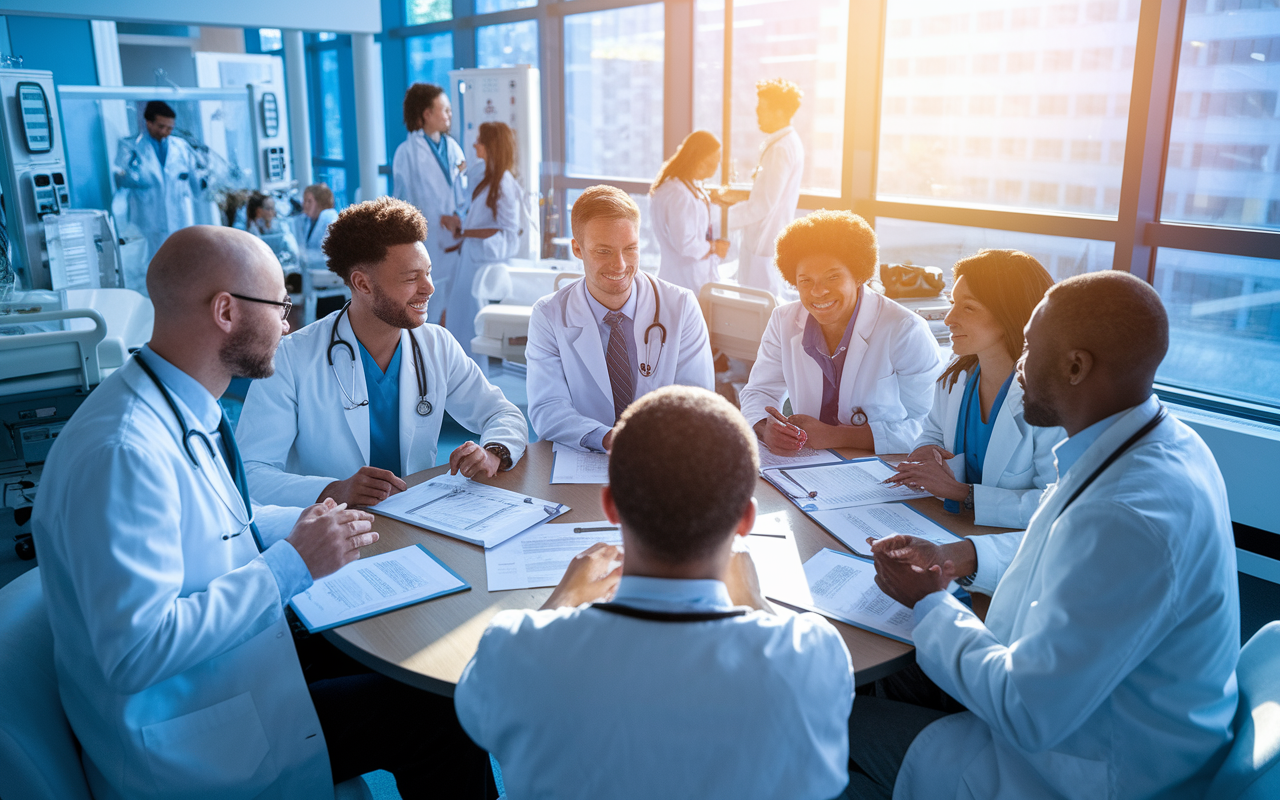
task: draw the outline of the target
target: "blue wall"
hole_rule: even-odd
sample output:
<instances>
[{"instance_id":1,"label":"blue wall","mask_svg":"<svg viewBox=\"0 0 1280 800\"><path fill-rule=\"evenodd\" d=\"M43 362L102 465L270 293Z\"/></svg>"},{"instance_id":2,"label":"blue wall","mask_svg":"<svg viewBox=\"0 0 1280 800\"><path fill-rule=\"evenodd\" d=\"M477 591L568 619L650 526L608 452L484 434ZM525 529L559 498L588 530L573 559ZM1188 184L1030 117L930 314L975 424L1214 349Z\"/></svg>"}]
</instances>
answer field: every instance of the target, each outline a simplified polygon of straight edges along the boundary
<instances>
[{"instance_id":1,"label":"blue wall","mask_svg":"<svg viewBox=\"0 0 1280 800\"><path fill-rule=\"evenodd\" d=\"M98 85L90 21L84 20L22 16L8 16L9 38L13 54L23 57L23 68L53 71L55 84L82 85Z\"/></svg>"}]
</instances>

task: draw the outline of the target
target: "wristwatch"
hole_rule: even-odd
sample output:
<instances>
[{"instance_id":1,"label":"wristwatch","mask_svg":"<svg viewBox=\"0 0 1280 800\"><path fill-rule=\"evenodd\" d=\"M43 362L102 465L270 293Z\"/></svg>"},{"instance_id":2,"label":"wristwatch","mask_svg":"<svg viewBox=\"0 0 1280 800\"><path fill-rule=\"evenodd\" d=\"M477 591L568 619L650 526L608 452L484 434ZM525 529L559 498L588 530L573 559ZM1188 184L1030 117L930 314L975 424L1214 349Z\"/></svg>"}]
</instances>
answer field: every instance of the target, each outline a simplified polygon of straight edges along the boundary
<instances>
[{"instance_id":1,"label":"wristwatch","mask_svg":"<svg viewBox=\"0 0 1280 800\"><path fill-rule=\"evenodd\" d=\"M504 471L508 470L513 466L513 462L510 451L506 446L498 443L491 443L484 445L484 449L492 453L500 459L500 471Z\"/></svg>"},{"instance_id":2,"label":"wristwatch","mask_svg":"<svg viewBox=\"0 0 1280 800\"><path fill-rule=\"evenodd\" d=\"M963 502L963 506L965 510L972 511L974 508L974 484L969 484L968 493Z\"/></svg>"},{"instance_id":3,"label":"wristwatch","mask_svg":"<svg viewBox=\"0 0 1280 800\"><path fill-rule=\"evenodd\" d=\"M851 424L855 426L862 426L867 424L868 418L864 411L860 408L854 408L851 417Z\"/></svg>"}]
</instances>

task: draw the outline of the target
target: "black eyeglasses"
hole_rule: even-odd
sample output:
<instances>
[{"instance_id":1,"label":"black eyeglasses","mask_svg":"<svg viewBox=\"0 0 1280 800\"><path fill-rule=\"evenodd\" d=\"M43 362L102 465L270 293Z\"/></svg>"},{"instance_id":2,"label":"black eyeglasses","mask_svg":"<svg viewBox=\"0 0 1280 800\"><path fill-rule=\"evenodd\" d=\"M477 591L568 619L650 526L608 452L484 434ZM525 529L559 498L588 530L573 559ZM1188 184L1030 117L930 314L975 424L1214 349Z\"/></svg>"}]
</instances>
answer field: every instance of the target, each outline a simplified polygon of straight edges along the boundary
<instances>
[{"instance_id":1,"label":"black eyeglasses","mask_svg":"<svg viewBox=\"0 0 1280 800\"><path fill-rule=\"evenodd\" d=\"M292 301L288 299L281 301L271 300L251 297L233 293L229 293L232 297L246 301L279 306L282 308L281 320L287 320L289 314L293 306Z\"/></svg>"}]
</instances>

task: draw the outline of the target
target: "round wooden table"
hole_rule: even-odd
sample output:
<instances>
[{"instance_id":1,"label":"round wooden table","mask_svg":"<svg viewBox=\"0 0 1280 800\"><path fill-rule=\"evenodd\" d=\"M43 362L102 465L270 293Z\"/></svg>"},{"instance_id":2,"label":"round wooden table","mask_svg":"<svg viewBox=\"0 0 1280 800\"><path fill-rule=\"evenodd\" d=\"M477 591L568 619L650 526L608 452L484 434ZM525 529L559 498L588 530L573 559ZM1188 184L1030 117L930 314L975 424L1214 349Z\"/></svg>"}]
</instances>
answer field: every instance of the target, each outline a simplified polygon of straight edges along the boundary
<instances>
[{"instance_id":1,"label":"round wooden table","mask_svg":"<svg viewBox=\"0 0 1280 800\"><path fill-rule=\"evenodd\" d=\"M489 592L483 548L378 515L375 525L380 541L362 551L367 556L416 544L424 545L472 586L471 590L446 596L327 631L324 635L339 648L373 670L422 689L450 696L491 618L503 609L537 609L553 591L549 588ZM556 524L603 520L599 485L549 484L553 453L550 442L535 442L514 469L482 482L534 497L568 505L572 510L555 520ZM886 676L914 662L914 647L840 622L832 621L849 648L859 686ZM841 542L822 529L765 480L759 479L755 494L761 519L769 516L771 524L791 529L803 562L825 547L850 552ZM939 499L914 500L909 504L959 536L1006 530L974 526L972 514L955 515L945 512ZM436 467L405 479L412 486L447 471L447 467ZM840 452L848 459L871 454L853 450Z\"/></svg>"}]
</instances>

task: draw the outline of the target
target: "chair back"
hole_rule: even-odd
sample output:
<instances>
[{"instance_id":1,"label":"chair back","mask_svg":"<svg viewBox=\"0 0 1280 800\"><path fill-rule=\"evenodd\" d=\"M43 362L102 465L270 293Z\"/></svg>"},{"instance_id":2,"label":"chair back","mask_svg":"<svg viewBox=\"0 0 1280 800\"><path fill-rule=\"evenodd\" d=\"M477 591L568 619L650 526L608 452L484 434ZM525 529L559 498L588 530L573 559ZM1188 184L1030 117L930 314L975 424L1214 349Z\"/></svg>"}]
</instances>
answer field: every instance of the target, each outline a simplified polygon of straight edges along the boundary
<instances>
[{"instance_id":1,"label":"chair back","mask_svg":"<svg viewBox=\"0 0 1280 800\"><path fill-rule=\"evenodd\" d=\"M1206 796L1211 800L1260 800L1280 797L1280 712L1280 621L1274 621L1260 629L1245 645L1241 651L1236 671L1239 691L1239 703L1234 725L1235 737L1225 762L1219 770Z\"/></svg>"},{"instance_id":2,"label":"chair back","mask_svg":"<svg viewBox=\"0 0 1280 800\"><path fill-rule=\"evenodd\" d=\"M36 800L92 800L80 760L80 747L65 716L58 691L53 652L53 638L46 611L38 568L33 568L0 589L0 675L4 675L5 689L0 694L0 797Z\"/></svg>"},{"instance_id":3,"label":"chair back","mask_svg":"<svg viewBox=\"0 0 1280 800\"><path fill-rule=\"evenodd\" d=\"M772 312L777 304L776 298L767 290L722 283L707 283L700 290L699 301L709 331L711 348L728 356L754 363L762 337Z\"/></svg>"},{"instance_id":4,"label":"chair back","mask_svg":"<svg viewBox=\"0 0 1280 800\"><path fill-rule=\"evenodd\" d=\"M558 291L565 282L569 282L583 277L583 273L571 272L565 272L555 276L553 283L553 292Z\"/></svg>"}]
</instances>

